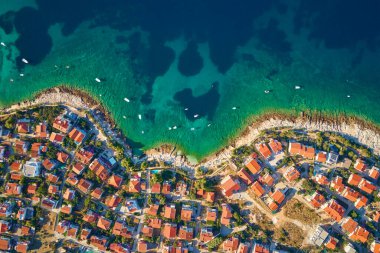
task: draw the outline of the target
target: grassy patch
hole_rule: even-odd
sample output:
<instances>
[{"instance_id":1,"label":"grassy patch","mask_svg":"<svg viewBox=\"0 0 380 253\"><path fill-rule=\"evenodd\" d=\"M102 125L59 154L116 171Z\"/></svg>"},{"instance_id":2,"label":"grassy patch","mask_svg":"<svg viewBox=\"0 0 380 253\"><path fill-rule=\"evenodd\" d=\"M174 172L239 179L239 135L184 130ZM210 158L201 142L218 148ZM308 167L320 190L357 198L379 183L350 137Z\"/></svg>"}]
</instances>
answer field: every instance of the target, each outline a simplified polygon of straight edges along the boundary
<instances>
[{"instance_id":1,"label":"grassy patch","mask_svg":"<svg viewBox=\"0 0 380 253\"><path fill-rule=\"evenodd\" d=\"M312 209L306 206L306 205L299 201L295 199L291 199L291 200L287 202L284 208L284 214L289 218L301 221L302 222L310 224L316 224L321 222L321 219L319 215Z\"/></svg>"},{"instance_id":2,"label":"grassy patch","mask_svg":"<svg viewBox=\"0 0 380 253\"><path fill-rule=\"evenodd\" d=\"M274 232L273 238L283 244L292 247L300 248L304 239L304 231L300 228L292 223L287 222L283 224L280 228L276 229Z\"/></svg>"}]
</instances>

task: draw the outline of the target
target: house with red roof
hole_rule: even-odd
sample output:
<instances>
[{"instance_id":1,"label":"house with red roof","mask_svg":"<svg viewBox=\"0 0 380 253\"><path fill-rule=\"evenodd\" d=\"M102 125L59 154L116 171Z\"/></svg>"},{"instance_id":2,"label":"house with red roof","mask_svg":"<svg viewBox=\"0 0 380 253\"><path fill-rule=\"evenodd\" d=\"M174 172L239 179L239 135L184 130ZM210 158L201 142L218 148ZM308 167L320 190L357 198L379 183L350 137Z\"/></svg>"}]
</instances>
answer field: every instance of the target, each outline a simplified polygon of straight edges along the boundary
<instances>
[{"instance_id":1,"label":"house with red roof","mask_svg":"<svg viewBox=\"0 0 380 253\"><path fill-rule=\"evenodd\" d=\"M30 132L30 120L28 119L21 119L17 121L16 125L16 129L19 134L26 134Z\"/></svg>"},{"instance_id":2,"label":"house with red roof","mask_svg":"<svg viewBox=\"0 0 380 253\"><path fill-rule=\"evenodd\" d=\"M90 244L94 246L100 250L105 251L106 251L107 247L109 243L108 238L104 236L100 236L92 235L90 238Z\"/></svg>"},{"instance_id":3,"label":"house with red roof","mask_svg":"<svg viewBox=\"0 0 380 253\"><path fill-rule=\"evenodd\" d=\"M107 219L104 217L99 217L97 224L97 228L98 227L101 229L105 230L109 230L111 226L111 222L112 222L111 220Z\"/></svg>"},{"instance_id":4,"label":"house with red roof","mask_svg":"<svg viewBox=\"0 0 380 253\"><path fill-rule=\"evenodd\" d=\"M94 212L90 210L83 216L83 220L89 223L93 223L97 221L98 217L98 214L94 213Z\"/></svg>"},{"instance_id":5,"label":"house with red roof","mask_svg":"<svg viewBox=\"0 0 380 253\"><path fill-rule=\"evenodd\" d=\"M371 243L370 248L371 252L374 253L380 253L380 241L375 240Z\"/></svg>"},{"instance_id":6,"label":"house with red roof","mask_svg":"<svg viewBox=\"0 0 380 253\"><path fill-rule=\"evenodd\" d=\"M89 169L92 171L103 181L106 181L109 177L109 172L107 168L101 163L99 159L96 159L90 164Z\"/></svg>"},{"instance_id":7,"label":"house with red roof","mask_svg":"<svg viewBox=\"0 0 380 253\"><path fill-rule=\"evenodd\" d=\"M66 191L64 193L63 198L66 200L70 201L74 199L75 195L75 190L67 188L66 187Z\"/></svg>"},{"instance_id":8,"label":"house with red roof","mask_svg":"<svg viewBox=\"0 0 380 253\"><path fill-rule=\"evenodd\" d=\"M162 232L162 236L167 239L174 239L176 237L177 233L177 225L172 223L165 223L163 226Z\"/></svg>"},{"instance_id":9,"label":"house with red roof","mask_svg":"<svg viewBox=\"0 0 380 253\"><path fill-rule=\"evenodd\" d=\"M22 186L17 183L13 183L7 182L4 191L5 189L5 194L8 195L21 195L22 191Z\"/></svg>"},{"instance_id":10,"label":"house with red roof","mask_svg":"<svg viewBox=\"0 0 380 253\"><path fill-rule=\"evenodd\" d=\"M115 208L121 203L122 199L118 196L114 194L115 195L108 196L105 201L105 203L108 207L113 208Z\"/></svg>"},{"instance_id":11,"label":"house with red roof","mask_svg":"<svg viewBox=\"0 0 380 253\"><path fill-rule=\"evenodd\" d=\"M192 208L190 205L183 205L181 211L181 220L188 222L192 220L193 209Z\"/></svg>"},{"instance_id":12,"label":"house with red roof","mask_svg":"<svg viewBox=\"0 0 380 253\"><path fill-rule=\"evenodd\" d=\"M115 174L111 174L113 175L108 179L108 183L109 185L115 187L113 188L119 189L121 186L123 179L124 178L120 176Z\"/></svg>"},{"instance_id":13,"label":"house with red roof","mask_svg":"<svg viewBox=\"0 0 380 253\"><path fill-rule=\"evenodd\" d=\"M362 179L362 177L360 175L356 174L353 173L353 175L352 173L348 179L347 183L354 186L358 186L360 182Z\"/></svg>"},{"instance_id":14,"label":"house with red roof","mask_svg":"<svg viewBox=\"0 0 380 253\"><path fill-rule=\"evenodd\" d=\"M283 151L282 145L279 141L274 139L270 139L269 144L269 146L274 154L277 154L275 155L282 153Z\"/></svg>"},{"instance_id":15,"label":"house with red roof","mask_svg":"<svg viewBox=\"0 0 380 253\"><path fill-rule=\"evenodd\" d=\"M84 228L81 230L80 239L83 240L87 240L89 237L92 231L92 229L90 228Z\"/></svg>"},{"instance_id":16,"label":"house with red roof","mask_svg":"<svg viewBox=\"0 0 380 253\"><path fill-rule=\"evenodd\" d=\"M377 190L377 186L373 184L369 181L363 178L359 183L358 186L359 189L369 194L372 194L373 191Z\"/></svg>"},{"instance_id":17,"label":"house with red roof","mask_svg":"<svg viewBox=\"0 0 380 253\"><path fill-rule=\"evenodd\" d=\"M204 243L206 243L210 241L211 241L214 236L212 230L212 228L208 227L205 227L201 228L200 236L199 240Z\"/></svg>"},{"instance_id":18,"label":"house with red roof","mask_svg":"<svg viewBox=\"0 0 380 253\"><path fill-rule=\"evenodd\" d=\"M259 178L260 183L266 185L271 186L269 187L273 186L273 185L275 181L272 175L268 173L265 174L265 175Z\"/></svg>"},{"instance_id":19,"label":"house with red roof","mask_svg":"<svg viewBox=\"0 0 380 253\"><path fill-rule=\"evenodd\" d=\"M298 179L299 177L300 179L300 173L296 168L292 166L292 167L287 168L284 174L283 175L285 179L289 182L292 182Z\"/></svg>"},{"instance_id":20,"label":"house with red roof","mask_svg":"<svg viewBox=\"0 0 380 253\"><path fill-rule=\"evenodd\" d=\"M101 199L104 192L104 190L102 188L98 187L96 188L92 191L91 196L96 199L99 200Z\"/></svg>"},{"instance_id":21,"label":"house with red roof","mask_svg":"<svg viewBox=\"0 0 380 253\"><path fill-rule=\"evenodd\" d=\"M260 154L266 159L270 158L272 156L272 152L271 151L265 143L259 143L261 144L257 144L256 147Z\"/></svg>"},{"instance_id":22,"label":"house with red roof","mask_svg":"<svg viewBox=\"0 0 380 253\"><path fill-rule=\"evenodd\" d=\"M323 151L319 151L316 156L315 161L316 159L316 162L322 163L326 163L327 159L327 153Z\"/></svg>"},{"instance_id":23,"label":"house with red roof","mask_svg":"<svg viewBox=\"0 0 380 253\"><path fill-rule=\"evenodd\" d=\"M153 185L152 183L151 189L151 193L159 194L161 191L161 184L159 183L154 183Z\"/></svg>"},{"instance_id":24,"label":"house with red roof","mask_svg":"<svg viewBox=\"0 0 380 253\"><path fill-rule=\"evenodd\" d=\"M120 236L127 238L131 238L132 236L132 234L129 230L127 225L126 225L124 221L119 220L117 221L116 221L113 227L112 234L119 236Z\"/></svg>"},{"instance_id":25,"label":"house with red roof","mask_svg":"<svg viewBox=\"0 0 380 253\"><path fill-rule=\"evenodd\" d=\"M256 243L254 244L256 245L254 245L252 253L270 253L269 247L266 246L262 244Z\"/></svg>"},{"instance_id":26,"label":"house with red roof","mask_svg":"<svg viewBox=\"0 0 380 253\"><path fill-rule=\"evenodd\" d=\"M81 163L77 162L79 163L75 163L72 168L72 171L78 175L80 175L84 172L85 168L85 166Z\"/></svg>"},{"instance_id":27,"label":"house with red roof","mask_svg":"<svg viewBox=\"0 0 380 253\"><path fill-rule=\"evenodd\" d=\"M331 188L333 188L336 192L341 193L344 191L345 187L343 183L343 178L339 176L336 177L332 180L330 184Z\"/></svg>"},{"instance_id":28,"label":"house with red roof","mask_svg":"<svg viewBox=\"0 0 380 253\"><path fill-rule=\"evenodd\" d=\"M314 181L320 185L329 185L330 182L329 181L327 177L323 174L318 174L314 177Z\"/></svg>"},{"instance_id":29,"label":"house with red roof","mask_svg":"<svg viewBox=\"0 0 380 253\"><path fill-rule=\"evenodd\" d=\"M169 204L164 207L164 213L163 217L165 217L165 218L174 220L176 215L176 208L174 204Z\"/></svg>"},{"instance_id":30,"label":"house with red roof","mask_svg":"<svg viewBox=\"0 0 380 253\"><path fill-rule=\"evenodd\" d=\"M152 218L154 219L149 219L149 222L148 223L150 227L157 228L157 229L161 228L162 222L162 220L157 218Z\"/></svg>"},{"instance_id":31,"label":"house with red roof","mask_svg":"<svg viewBox=\"0 0 380 253\"><path fill-rule=\"evenodd\" d=\"M86 136L86 132L83 130L77 127L75 127L69 132L68 137L72 140L73 140L76 145L80 145L82 143Z\"/></svg>"},{"instance_id":32,"label":"house with red roof","mask_svg":"<svg viewBox=\"0 0 380 253\"><path fill-rule=\"evenodd\" d=\"M364 172L367 166L363 159L358 158L355 163L354 166L355 169L361 172Z\"/></svg>"},{"instance_id":33,"label":"house with red roof","mask_svg":"<svg viewBox=\"0 0 380 253\"><path fill-rule=\"evenodd\" d=\"M193 228L188 226L182 225L179 230L179 231L178 235L179 239L183 240L190 241L193 239L194 235L194 230Z\"/></svg>"},{"instance_id":34,"label":"house with red roof","mask_svg":"<svg viewBox=\"0 0 380 253\"><path fill-rule=\"evenodd\" d=\"M166 181L165 181L162 186L162 190L161 193L164 194L171 194L171 186L170 182Z\"/></svg>"},{"instance_id":35,"label":"house with red roof","mask_svg":"<svg viewBox=\"0 0 380 253\"><path fill-rule=\"evenodd\" d=\"M217 209L208 207L206 213L206 221L210 221L215 222L217 219L218 215L218 211Z\"/></svg>"},{"instance_id":36,"label":"house with red roof","mask_svg":"<svg viewBox=\"0 0 380 253\"><path fill-rule=\"evenodd\" d=\"M88 148L80 148L75 154L75 159L80 162L87 165L91 163L90 162L94 156L94 152Z\"/></svg>"},{"instance_id":37,"label":"house with red roof","mask_svg":"<svg viewBox=\"0 0 380 253\"><path fill-rule=\"evenodd\" d=\"M6 251L10 251L11 249L11 239L9 238L4 237L0 237L0 250Z\"/></svg>"},{"instance_id":38,"label":"house with red roof","mask_svg":"<svg viewBox=\"0 0 380 253\"><path fill-rule=\"evenodd\" d=\"M333 219L338 222L343 218L345 212L345 208L339 204L338 203L336 200L331 199L323 205L322 206L321 208Z\"/></svg>"},{"instance_id":39,"label":"house with red roof","mask_svg":"<svg viewBox=\"0 0 380 253\"><path fill-rule=\"evenodd\" d=\"M256 196L261 197L265 194L265 191L261 184L257 181L256 181L252 184L251 188L253 192L254 192Z\"/></svg>"},{"instance_id":40,"label":"house with red roof","mask_svg":"<svg viewBox=\"0 0 380 253\"><path fill-rule=\"evenodd\" d=\"M253 178L248 172L245 168L242 168L238 173L238 175L241 181L248 185L249 185L253 182Z\"/></svg>"},{"instance_id":41,"label":"house with red roof","mask_svg":"<svg viewBox=\"0 0 380 253\"><path fill-rule=\"evenodd\" d=\"M244 165L249 169L252 174L256 174L259 173L261 169L261 165L258 163L256 159L252 159L247 163Z\"/></svg>"},{"instance_id":42,"label":"house with red roof","mask_svg":"<svg viewBox=\"0 0 380 253\"><path fill-rule=\"evenodd\" d=\"M53 124L53 128L64 133L68 133L68 132L71 127L71 122L68 120L61 117L57 117L54 121Z\"/></svg>"},{"instance_id":43,"label":"house with red roof","mask_svg":"<svg viewBox=\"0 0 380 253\"><path fill-rule=\"evenodd\" d=\"M141 185L140 178L138 177L134 177L130 179L129 184L128 191L132 193L139 193L141 190Z\"/></svg>"},{"instance_id":44,"label":"house with red roof","mask_svg":"<svg viewBox=\"0 0 380 253\"><path fill-rule=\"evenodd\" d=\"M312 196L310 198L310 204L316 208L320 208L325 202L326 204L326 200L324 196L318 192L316 192L318 191L314 192Z\"/></svg>"},{"instance_id":45,"label":"house with red roof","mask_svg":"<svg viewBox=\"0 0 380 253\"><path fill-rule=\"evenodd\" d=\"M16 244L15 248L14 248L16 252L20 253L24 253L28 252L28 250L30 242L28 241L18 241Z\"/></svg>"},{"instance_id":46,"label":"house with red roof","mask_svg":"<svg viewBox=\"0 0 380 253\"><path fill-rule=\"evenodd\" d=\"M380 176L380 172L379 168L378 168L374 166L369 170L368 174L370 178L371 177L374 181L378 180L378 179Z\"/></svg>"},{"instance_id":47,"label":"house with red roof","mask_svg":"<svg viewBox=\"0 0 380 253\"><path fill-rule=\"evenodd\" d=\"M87 180L82 178L79 182L77 186L79 190L86 194L89 193L90 190L93 184L93 183Z\"/></svg>"},{"instance_id":48,"label":"house with red roof","mask_svg":"<svg viewBox=\"0 0 380 253\"><path fill-rule=\"evenodd\" d=\"M36 125L35 133L35 137L38 138L47 138L48 134L47 129L47 124L43 122L44 123L38 123L40 124Z\"/></svg>"},{"instance_id":49,"label":"house with red roof","mask_svg":"<svg viewBox=\"0 0 380 253\"><path fill-rule=\"evenodd\" d=\"M231 219L233 217L232 213L232 209L231 208L228 204L224 203L223 202L222 207L221 220L221 224L226 226L230 225Z\"/></svg>"},{"instance_id":50,"label":"house with red roof","mask_svg":"<svg viewBox=\"0 0 380 253\"><path fill-rule=\"evenodd\" d=\"M147 210L146 213L149 215L153 216L157 216L158 211L159 207L160 206L156 204L152 204Z\"/></svg>"},{"instance_id":51,"label":"house with red roof","mask_svg":"<svg viewBox=\"0 0 380 253\"><path fill-rule=\"evenodd\" d=\"M227 239L223 242L223 251L226 252L234 252L238 249L239 245L239 238L235 237L231 237Z\"/></svg>"},{"instance_id":52,"label":"house with red roof","mask_svg":"<svg viewBox=\"0 0 380 253\"><path fill-rule=\"evenodd\" d=\"M290 155L299 155L307 159L312 160L315 158L315 149L312 147L305 146L300 143L293 142L289 142L289 151Z\"/></svg>"},{"instance_id":53,"label":"house with red roof","mask_svg":"<svg viewBox=\"0 0 380 253\"><path fill-rule=\"evenodd\" d=\"M228 175L221 181L220 186L222 190L222 193L227 197L231 196L231 195L241 189L240 188L239 182L230 175Z\"/></svg>"},{"instance_id":54,"label":"house with red roof","mask_svg":"<svg viewBox=\"0 0 380 253\"><path fill-rule=\"evenodd\" d=\"M58 133L53 132L51 133L49 138L50 142L58 144L62 144L64 140L65 136L65 135Z\"/></svg>"}]
</instances>

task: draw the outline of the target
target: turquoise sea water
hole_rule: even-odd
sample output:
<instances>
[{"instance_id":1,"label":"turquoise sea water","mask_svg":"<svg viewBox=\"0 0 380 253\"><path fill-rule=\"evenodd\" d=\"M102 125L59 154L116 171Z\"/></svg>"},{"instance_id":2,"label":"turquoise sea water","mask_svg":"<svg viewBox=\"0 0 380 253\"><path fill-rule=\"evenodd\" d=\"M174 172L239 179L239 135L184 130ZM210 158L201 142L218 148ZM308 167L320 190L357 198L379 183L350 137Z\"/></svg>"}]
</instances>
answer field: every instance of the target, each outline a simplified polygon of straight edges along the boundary
<instances>
[{"instance_id":1,"label":"turquoise sea water","mask_svg":"<svg viewBox=\"0 0 380 253\"><path fill-rule=\"evenodd\" d=\"M244 128L250 116L272 111L282 110L295 112L308 109L330 113L355 115L378 124L380 120L379 100L380 96L380 62L379 47L380 21L377 14L380 6L377 1L334 0L330 1L269 1L243 0L238 2L209 0L179 1L159 1L137 0L133 1L103 0L61 1L39 0L33 1L20 0L0 2L0 40L7 46L0 46L0 105L5 106L27 99L40 90L62 84L83 89L95 96L109 109L118 124L128 137L146 149L162 143L171 143L179 146L188 154L200 158L219 149ZM22 63L22 58L28 59L29 64ZM94 78L100 78L103 82L97 83ZM130 103L125 102L123 98L128 98Z\"/></svg>"}]
</instances>

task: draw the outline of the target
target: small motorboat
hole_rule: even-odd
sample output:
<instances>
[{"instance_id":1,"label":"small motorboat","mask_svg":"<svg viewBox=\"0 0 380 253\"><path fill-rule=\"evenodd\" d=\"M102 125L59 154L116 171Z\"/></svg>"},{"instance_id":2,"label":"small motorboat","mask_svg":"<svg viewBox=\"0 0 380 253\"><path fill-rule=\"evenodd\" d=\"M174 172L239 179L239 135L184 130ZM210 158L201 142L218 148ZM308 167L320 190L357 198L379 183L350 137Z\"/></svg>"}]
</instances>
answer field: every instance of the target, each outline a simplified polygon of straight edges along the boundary
<instances>
[{"instance_id":1,"label":"small motorboat","mask_svg":"<svg viewBox=\"0 0 380 253\"><path fill-rule=\"evenodd\" d=\"M6 44L4 42L0 42L1 46L6 47Z\"/></svg>"},{"instance_id":2,"label":"small motorboat","mask_svg":"<svg viewBox=\"0 0 380 253\"><path fill-rule=\"evenodd\" d=\"M173 126L172 130L173 128L173 130L177 129L177 126Z\"/></svg>"},{"instance_id":3,"label":"small motorboat","mask_svg":"<svg viewBox=\"0 0 380 253\"><path fill-rule=\"evenodd\" d=\"M22 77L25 75L22 73L19 74L21 78Z\"/></svg>"},{"instance_id":4,"label":"small motorboat","mask_svg":"<svg viewBox=\"0 0 380 253\"><path fill-rule=\"evenodd\" d=\"M22 62L26 64L30 63L27 61L29 60L27 60L24 58L22 58Z\"/></svg>"},{"instance_id":5,"label":"small motorboat","mask_svg":"<svg viewBox=\"0 0 380 253\"><path fill-rule=\"evenodd\" d=\"M197 114L195 114L194 117L195 118L199 117L199 115Z\"/></svg>"},{"instance_id":6,"label":"small motorboat","mask_svg":"<svg viewBox=\"0 0 380 253\"><path fill-rule=\"evenodd\" d=\"M194 131L196 129L193 127L189 130Z\"/></svg>"},{"instance_id":7,"label":"small motorboat","mask_svg":"<svg viewBox=\"0 0 380 253\"><path fill-rule=\"evenodd\" d=\"M350 98L352 96L348 95L347 94L347 98Z\"/></svg>"},{"instance_id":8,"label":"small motorboat","mask_svg":"<svg viewBox=\"0 0 380 253\"><path fill-rule=\"evenodd\" d=\"M271 92L269 90L265 90L265 91L263 92L267 94Z\"/></svg>"},{"instance_id":9,"label":"small motorboat","mask_svg":"<svg viewBox=\"0 0 380 253\"><path fill-rule=\"evenodd\" d=\"M169 127L168 129L169 131L172 130L172 127Z\"/></svg>"},{"instance_id":10,"label":"small motorboat","mask_svg":"<svg viewBox=\"0 0 380 253\"><path fill-rule=\"evenodd\" d=\"M126 119L126 116L124 114L123 118Z\"/></svg>"},{"instance_id":11,"label":"small motorboat","mask_svg":"<svg viewBox=\"0 0 380 253\"><path fill-rule=\"evenodd\" d=\"M131 101L129 99L125 97L124 100L125 101L129 103Z\"/></svg>"},{"instance_id":12,"label":"small motorboat","mask_svg":"<svg viewBox=\"0 0 380 253\"><path fill-rule=\"evenodd\" d=\"M142 129L141 133L144 134L144 131Z\"/></svg>"},{"instance_id":13,"label":"small motorboat","mask_svg":"<svg viewBox=\"0 0 380 253\"><path fill-rule=\"evenodd\" d=\"M10 82L14 82L14 78L13 80L11 77Z\"/></svg>"},{"instance_id":14,"label":"small motorboat","mask_svg":"<svg viewBox=\"0 0 380 253\"><path fill-rule=\"evenodd\" d=\"M95 81L99 83L102 81L98 78L95 78Z\"/></svg>"},{"instance_id":15,"label":"small motorboat","mask_svg":"<svg viewBox=\"0 0 380 253\"><path fill-rule=\"evenodd\" d=\"M296 85L294 88L297 90L302 88L301 87L301 86Z\"/></svg>"},{"instance_id":16,"label":"small motorboat","mask_svg":"<svg viewBox=\"0 0 380 253\"><path fill-rule=\"evenodd\" d=\"M212 126L211 125L211 123L206 126L208 127Z\"/></svg>"},{"instance_id":17,"label":"small motorboat","mask_svg":"<svg viewBox=\"0 0 380 253\"><path fill-rule=\"evenodd\" d=\"M186 111L189 109L187 108L183 109Z\"/></svg>"},{"instance_id":18,"label":"small motorboat","mask_svg":"<svg viewBox=\"0 0 380 253\"><path fill-rule=\"evenodd\" d=\"M232 107L232 110L236 110L238 108L236 107Z\"/></svg>"},{"instance_id":19,"label":"small motorboat","mask_svg":"<svg viewBox=\"0 0 380 253\"><path fill-rule=\"evenodd\" d=\"M138 114L139 121L140 120L142 119L142 115L140 114Z\"/></svg>"}]
</instances>

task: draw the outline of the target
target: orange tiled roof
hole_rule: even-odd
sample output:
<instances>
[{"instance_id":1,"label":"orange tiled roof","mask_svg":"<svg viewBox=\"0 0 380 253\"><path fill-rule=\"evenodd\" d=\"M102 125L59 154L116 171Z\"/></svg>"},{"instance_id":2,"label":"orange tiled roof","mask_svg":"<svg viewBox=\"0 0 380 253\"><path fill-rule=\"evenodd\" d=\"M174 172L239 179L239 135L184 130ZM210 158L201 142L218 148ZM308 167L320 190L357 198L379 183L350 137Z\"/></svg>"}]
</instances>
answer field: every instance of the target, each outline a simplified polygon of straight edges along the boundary
<instances>
[{"instance_id":1,"label":"orange tiled roof","mask_svg":"<svg viewBox=\"0 0 380 253\"><path fill-rule=\"evenodd\" d=\"M233 177L231 175L227 175L221 182L221 183L220 187L223 189L223 193L228 197L231 196L234 192L239 190L240 188L240 186L237 181L235 181Z\"/></svg>"},{"instance_id":2,"label":"orange tiled roof","mask_svg":"<svg viewBox=\"0 0 380 253\"><path fill-rule=\"evenodd\" d=\"M122 184L123 178L121 176L114 174L108 179L108 184L116 188L120 188L121 184Z\"/></svg>"},{"instance_id":3,"label":"orange tiled roof","mask_svg":"<svg viewBox=\"0 0 380 253\"><path fill-rule=\"evenodd\" d=\"M251 173L256 174L261 170L261 165L254 159L253 159L245 165L251 172Z\"/></svg>"},{"instance_id":4,"label":"orange tiled roof","mask_svg":"<svg viewBox=\"0 0 380 253\"><path fill-rule=\"evenodd\" d=\"M264 188L261 185L258 181L256 181L252 184L251 188L255 194L259 197L263 196L265 192Z\"/></svg>"},{"instance_id":5,"label":"orange tiled roof","mask_svg":"<svg viewBox=\"0 0 380 253\"><path fill-rule=\"evenodd\" d=\"M339 222L343 217L345 210L343 207L334 200L330 200L327 204L323 209L330 217Z\"/></svg>"},{"instance_id":6,"label":"orange tiled roof","mask_svg":"<svg viewBox=\"0 0 380 253\"><path fill-rule=\"evenodd\" d=\"M273 152L276 154L282 151L282 144L278 141L274 139L271 139L269 143L269 145Z\"/></svg>"},{"instance_id":7,"label":"orange tiled roof","mask_svg":"<svg viewBox=\"0 0 380 253\"><path fill-rule=\"evenodd\" d=\"M274 183L274 178L268 173L266 173L260 180L260 182L269 186L272 186Z\"/></svg>"},{"instance_id":8,"label":"orange tiled roof","mask_svg":"<svg viewBox=\"0 0 380 253\"><path fill-rule=\"evenodd\" d=\"M355 164L354 167L355 169L361 172L362 172L366 169L366 165L364 161L361 159L357 159Z\"/></svg>"},{"instance_id":9,"label":"orange tiled roof","mask_svg":"<svg viewBox=\"0 0 380 253\"><path fill-rule=\"evenodd\" d=\"M242 168L238 173L238 175L241 181L242 181L246 184L249 185L253 182L253 178L252 177L247 171L245 168Z\"/></svg>"},{"instance_id":10,"label":"orange tiled roof","mask_svg":"<svg viewBox=\"0 0 380 253\"><path fill-rule=\"evenodd\" d=\"M300 177L300 172L294 167L289 167L285 172L283 176L284 176L287 181L290 182L294 181Z\"/></svg>"},{"instance_id":11,"label":"orange tiled roof","mask_svg":"<svg viewBox=\"0 0 380 253\"><path fill-rule=\"evenodd\" d=\"M316 156L316 161L321 163L325 163L327 160L327 153L323 151L319 151Z\"/></svg>"},{"instance_id":12,"label":"orange tiled roof","mask_svg":"<svg viewBox=\"0 0 380 253\"><path fill-rule=\"evenodd\" d=\"M358 223L350 217L346 217L343 221L342 223L342 227L343 231L349 234L350 234L355 231L355 230L358 226Z\"/></svg>"},{"instance_id":13,"label":"orange tiled roof","mask_svg":"<svg viewBox=\"0 0 380 253\"><path fill-rule=\"evenodd\" d=\"M372 179L377 180L380 176L380 170L376 167L373 166L369 172L368 174Z\"/></svg>"},{"instance_id":14,"label":"orange tiled roof","mask_svg":"<svg viewBox=\"0 0 380 253\"><path fill-rule=\"evenodd\" d=\"M266 159L272 155L272 153L268 147L265 143L261 143L257 145L258 150L262 156Z\"/></svg>"},{"instance_id":15,"label":"orange tiled roof","mask_svg":"<svg viewBox=\"0 0 380 253\"><path fill-rule=\"evenodd\" d=\"M285 199L285 195L279 190L276 190L275 192L271 194L271 198L278 204L280 205L284 200Z\"/></svg>"},{"instance_id":16,"label":"orange tiled roof","mask_svg":"<svg viewBox=\"0 0 380 253\"><path fill-rule=\"evenodd\" d=\"M109 230L111 225L111 221L103 217L101 217L98 219L97 226L98 227L104 230Z\"/></svg>"},{"instance_id":17,"label":"orange tiled roof","mask_svg":"<svg viewBox=\"0 0 380 253\"><path fill-rule=\"evenodd\" d=\"M325 197L321 194L317 192L315 192L312 196L311 200L310 201L311 204L316 208L322 207L320 206L323 205L326 201Z\"/></svg>"},{"instance_id":18,"label":"orange tiled roof","mask_svg":"<svg viewBox=\"0 0 380 253\"><path fill-rule=\"evenodd\" d=\"M348 180L348 184L356 186L358 186L360 181L361 181L362 177L360 175L356 174L352 173L354 174L351 174Z\"/></svg>"},{"instance_id":19,"label":"orange tiled roof","mask_svg":"<svg viewBox=\"0 0 380 253\"><path fill-rule=\"evenodd\" d=\"M162 232L163 237L167 238L168 239L172 239L176 237L177 229L177 225L168 223L165 223L163 227Z\"/></svg>"}]
</instances>

